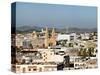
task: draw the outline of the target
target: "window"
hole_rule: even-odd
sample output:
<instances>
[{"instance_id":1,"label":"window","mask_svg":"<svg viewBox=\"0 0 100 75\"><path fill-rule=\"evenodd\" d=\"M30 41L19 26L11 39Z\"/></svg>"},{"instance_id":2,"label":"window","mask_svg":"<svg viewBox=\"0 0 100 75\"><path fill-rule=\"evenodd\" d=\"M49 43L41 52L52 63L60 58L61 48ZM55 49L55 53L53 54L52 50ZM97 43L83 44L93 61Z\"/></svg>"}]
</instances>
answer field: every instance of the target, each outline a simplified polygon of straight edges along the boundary
<instances>
[{"instance_id":1,"label":"window","mask_svg":"<svg viewBox=\"0 0 100 75\"><path fill-rule=\"evenodd\" d=\"M36 71L38 69L34 68L33 71Z\"/></svg>"},{"instance_id":2,"label":"window","mask_svg":"<svg viewBox=\"0 0 100 75\"><path fill-rule=\"evenodd\" d=\"M44 56L45 58L45 55Z\"/></svg>"},{"instance_id":3,"label":"window","mask_svg":"<svg viewBox=\"0 0 100 75\"><path fill-rule=\"evenodd\" d=\"M17 68L20 68L20 66L17 66Z\"/></svg>"},{"instance_id":4,"label":"window","mask_svg":"<svg viewBox=\"0 0 100 75\"><path fill-rule=\"evenodd\" d=\"M29 71L31 71L31 69L29 67Z\"/></svg>"}]
</instances>

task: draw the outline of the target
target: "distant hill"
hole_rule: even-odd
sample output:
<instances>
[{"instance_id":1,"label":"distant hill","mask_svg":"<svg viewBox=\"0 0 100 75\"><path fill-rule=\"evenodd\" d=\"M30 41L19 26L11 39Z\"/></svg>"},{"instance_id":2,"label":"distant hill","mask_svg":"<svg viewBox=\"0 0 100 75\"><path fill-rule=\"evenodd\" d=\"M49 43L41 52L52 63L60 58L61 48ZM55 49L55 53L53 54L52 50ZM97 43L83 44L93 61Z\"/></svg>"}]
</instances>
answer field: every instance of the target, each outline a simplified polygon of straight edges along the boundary
<instances>
[{"instance_id":1,"label":"distant hill","mask_svg":"<svg viewBox=\"0 0 100 75\"><path fill-rule=\"evenodd\" d=\"M16 27L16 31L17 33L26 32L24 33L28 32L37 31L41 31L41 27L33 26L22 26L20 27Z\"/></svg>"},{"instance_id":2,"label":"distant hill","mask_svg":"<svg viewBox=\"0 0 100 75\"><path fill-rule=\"evenodd\" d=\"M16 27L17 34L18 33L22 32L22 33L26 32L39 31L37 32L41 31L42 27L43 28L45 27L32 26L19 26L21 27ZM74 28L70 28L69 27L68 32L74 32L78 33L87 32L97 32L97 28L91 28L93 29L85 28L76 28L72 27ZM55 28L56 32L58 32L65 33L66 31L66 29L63 29ZM51 28L47 28L51 31L53 29Z\"/></svg>"}]
</instances>

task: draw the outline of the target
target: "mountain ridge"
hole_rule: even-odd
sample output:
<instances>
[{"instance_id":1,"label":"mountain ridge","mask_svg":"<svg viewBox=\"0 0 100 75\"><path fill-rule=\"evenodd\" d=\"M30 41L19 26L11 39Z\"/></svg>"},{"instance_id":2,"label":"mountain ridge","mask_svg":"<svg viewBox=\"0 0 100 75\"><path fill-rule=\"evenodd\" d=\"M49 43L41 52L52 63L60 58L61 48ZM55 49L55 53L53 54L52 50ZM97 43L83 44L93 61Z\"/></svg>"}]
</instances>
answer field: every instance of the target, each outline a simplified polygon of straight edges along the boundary
<instances>
[{"instance_id":1,"label":"mountain ridge","mask_svg":"<svg viewBox=\"0 0 100 75\"><path fill-rule=\"evenodd\" d=\"M62 32L60 33L68 31L69 32L77 32L75 33L80 32L97 32L97 28L79 28L75 27L71 27L67 29L65 28L55 28L56 32ZM19 26L21 27L16 27L16 31L19 32L28 32L37 31L41 31L41 29L45 29L45 27L31 26ZM48 27L48 30L52 30L52 28L50 27Z\"/></svg>"}]
</instances>

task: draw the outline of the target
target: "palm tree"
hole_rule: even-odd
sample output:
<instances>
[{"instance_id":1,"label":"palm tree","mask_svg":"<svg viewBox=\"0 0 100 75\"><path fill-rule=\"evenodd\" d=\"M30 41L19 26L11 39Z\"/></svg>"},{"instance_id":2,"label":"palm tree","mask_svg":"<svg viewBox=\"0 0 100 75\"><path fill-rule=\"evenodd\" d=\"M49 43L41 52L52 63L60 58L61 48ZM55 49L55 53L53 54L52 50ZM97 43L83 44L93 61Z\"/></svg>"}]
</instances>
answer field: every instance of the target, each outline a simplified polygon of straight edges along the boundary
<instances>
[{"instance_id":1,"label":"palm tree","mask_svg":"<svg viewBox=\"0 0 100 75\"><path fill-rule=\"evenodd\" d=\"M83 58L87 57L87 53L86 48L81 48L78 53L79 56L83 56L81 57Z\"/></svg>"},{"instance_id":2,"label":"palm tree","mask_svg":"<svg viewBox=\"0 0 100 75\"><path fill-rule=\"evenodd\" d=\"M79 56L82 56L83 54L83 49L82 47L79 51Z\"/></svg>"},{"instance_id":3,"label":"palm tree","mask_svg":"<svg viewBox=\"0 0 100 75\"><path fill-rule=\"evenodd\" d=\"M86 49L84 49L83 52L82 56L83 54L83 58L87 57Z\"/></svg>"},{"instance_id":4,"label":"palm tree","mask_svg":"<svg viewBox=\"0 0 100 75\"><path fill-rule=\"evenodd\" d=\"M88 54L89 56L93 56L94 50L94 48L89 48L88 50Z\"/></svg>"}]
</instances>

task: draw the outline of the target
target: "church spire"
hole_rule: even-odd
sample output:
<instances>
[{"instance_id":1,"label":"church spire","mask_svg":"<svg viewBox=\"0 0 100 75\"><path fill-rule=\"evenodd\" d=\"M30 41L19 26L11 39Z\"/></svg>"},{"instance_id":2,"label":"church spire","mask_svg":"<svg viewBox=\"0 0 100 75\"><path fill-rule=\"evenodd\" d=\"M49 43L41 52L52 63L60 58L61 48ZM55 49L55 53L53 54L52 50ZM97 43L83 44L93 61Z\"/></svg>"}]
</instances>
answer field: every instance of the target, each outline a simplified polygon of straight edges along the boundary
<instances>
[{"instance_id":1,"label":"church spire","mask_svg":"<svg viewBox=\"0 0 100 75\"><path fill-rule=\"evenodd\" d=\"M55 33L55 29L53 27L52 32L52 37L54 37Z\"/></svg>"},{"instance_id":2,"label":"church spire","mask_svg":"<svg viewBox=\"0 0 100 75\"><path fill-rule=\"evenodd\" d=\"M37 38L37 36L36 31L33 31L33 37L36 38Z\"/></svg>"}]
</instances>

